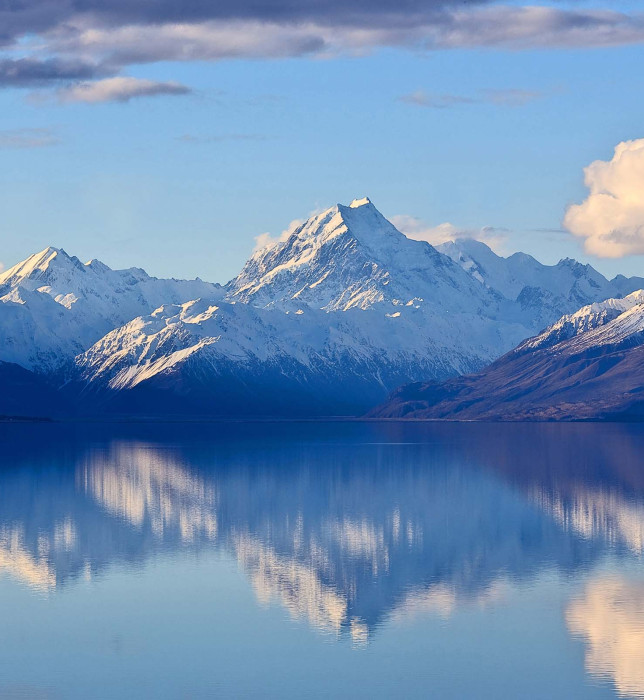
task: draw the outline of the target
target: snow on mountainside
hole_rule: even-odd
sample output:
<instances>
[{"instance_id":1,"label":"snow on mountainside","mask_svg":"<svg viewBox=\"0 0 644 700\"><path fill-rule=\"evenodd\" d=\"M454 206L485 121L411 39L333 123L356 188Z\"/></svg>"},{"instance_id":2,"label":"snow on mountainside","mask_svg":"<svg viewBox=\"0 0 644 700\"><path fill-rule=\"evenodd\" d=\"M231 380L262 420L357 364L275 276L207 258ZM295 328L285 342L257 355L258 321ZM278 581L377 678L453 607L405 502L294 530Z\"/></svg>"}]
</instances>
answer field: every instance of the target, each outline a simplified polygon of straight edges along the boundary
<instances>
[{"instance_id":1,"label":"snow on mountainside","mask_svg":"<svg viewBox=\"0 0 644 700\"><path fill-rule=\"evenodd\" d=\"M66 396L81 390L84 410L156 413L185 412L216 414L352 414L364 412L397 386L412 381L443 378L478 370L564 314L623 293L637 282L621 277L609 282L592 268L568 260L548 267L521 253L502 259L483 244L465 240L445 245L442 252L427 243L406 238L365 198L346 206L339 204L309 219L285 239L255 252L238 275L224 287L204 282L155 279L139 269L115 271L95 260L85 264L58 249L49 248L0 274L0 359L55 378L65 366ZM606 320L616 312L606 307Z\"/></svg>"},{"instance_id":2,"label":"snow on mountainside","mask_svg":"<svg viewBox=\"0 0 644 700\"><path fill-rule=\"evenodd\" d=\"M220 286L200 281L166 280L150 277L142 269L114 270L95 260L84 264L61 249L50 247L0 274L0 361L13 362L26 368L42 372L55 370L73 358L114 328L143 313L148 313L165 302L178 303L201 296L214 297L221 294Z\"/></svg>"},{"instance_id":3,"label":"snow on mountainside","mask_svg":"<svg viewBox=\"0 0 644 700\"><path fill-rule=\"evenodd\" d=\"M242 386L288 386L289 396L306 395L312 411L333 411L333 401L343 411L362 412L402 381L431 377L442 377L477 369L530 334L530 328L519 322L505 300L479 284L449 258L426 243L407 239L366 200L354 201L350 207L338 205L310 219L284 241L258 251L226 289L226 303L204 306L187 304L180 309L167 307L113 332L77 359L84 381L122 391L135 389L142 395L146 387L181 386L184 395L210 396L211 410L226 412L227 406L216 400L225 385L228 397L236 391L247 397L245 410L266 412L263 399L252 400Z\"/></svg>"},{"instance_id":4,"label":"snow on mountainside","mask_svg":"<svg viewBox=\"0 0 644 700\"><path fill-rule=\"evenodd\" d=\"M421 310L409 308L403 317L372 310L351 309L344 312L326 312L304 306L296 312L256 308L250 304L199 301L178 305L167 305L112 332L76 359L87 392L100 391L106 400L122 411L135 394L137 403L146 413L169 412L205 412L228 415L241 413L259 415L305 413L311 415L360 413L381 399L390 389L413 376L446 376L472 367L472 356L462 352L462 329L451 328L448 320L437 319L436 325L426 325Z\"/></svg>"},{"instance_id":5,"label":"snow on mountainside","mask_svg":"<svg viewBox=\"0 0 644 700\"><path fill-rule=\"evenodd\" d=\"M264 307L297 308L301 303L331 311L345 311L351 308L367 309L377 304L441 307L442 312L476 312L479 305L486 306L488 316L497 314L496 300L491 293L473 280L447 257L425 242L408 239L401 233L366 199L353 201L350 206L337 205L310 219L293 232L286 240L263 248L254 254L237 277L227 285L227 299L241 301Z\"/></svg>"},{"instance_id":6,"label":"snow on mountainside","mask_svg":"<svg viewBox=\"0 0 644 700\"><path fill-rule=\"evenodd\" d=\"M627 294L644 287L644 278L629 278L618 276L610 281L592 267L567 258L554 265L544 265L531 256L523 253L516 253L506 258L499 256L482 242L464 238L438 245L437 249L452 259L484 286L497 292L507 299L516 300L525 321L530 320L536 331L550 323L556 318L589 303Z\"/></svg>"},{"instance_id":7,"label":"snow on mountainside","mask_svg":"<svg viewBox=\"0 0 644 700\"><path fill-rule=\"evenodd\" d=\"M545 347L549 347L584 333L583 339L579 342L594 343L596 336L588 332L610 323L615 319L621 318L615 326L622 328L623 321L629 316L623 316L624 313L635 309L635 316L639 313L637 307L644 304L644 290L639 290L619 299L609 299L603 302L598 302L585 306L573 314L565 315L538 335L523 342L515 352L530 351Z\"/></svg>"},{"instance_id":8,"label":"snow on mountainside","mask_svg":"<svg viewBox=\"0 0 644 700\"><path fill-rule=\"evenodd\" d=\"M575 313L564 317L534 338L528 340L478 374L456 378L442 382L418 383L402 387L391 395L387 402L372 411L373 417L408 417L432 419L502 420L567 420L616 419L641 420L644 415L644 292L640 290L622 299L613 299L587 306Z\"/></svg>"}]
</instances>

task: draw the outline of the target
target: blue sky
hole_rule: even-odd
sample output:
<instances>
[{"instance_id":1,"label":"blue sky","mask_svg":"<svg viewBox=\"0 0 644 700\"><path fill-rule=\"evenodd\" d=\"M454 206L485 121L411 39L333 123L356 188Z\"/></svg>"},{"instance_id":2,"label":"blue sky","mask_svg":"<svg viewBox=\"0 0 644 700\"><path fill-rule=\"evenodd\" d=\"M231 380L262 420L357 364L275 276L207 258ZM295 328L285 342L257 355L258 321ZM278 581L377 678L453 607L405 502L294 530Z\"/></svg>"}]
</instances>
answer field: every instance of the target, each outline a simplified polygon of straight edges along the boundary
<instances>
[{"instance_id":1,"label":"blue sky","mask_svg":"<svg viewBox=\"0 0 644 700\"><path fill-rule=\"evenodd\" d=\"M448 221L460 230L497 229L502 252L524 250L549 263L569 255L591 263L609 276L618 272L644 275L644 259L640 254L601 259L586 252L579 239L561 229L566 207L587 197L582 169L596 159L609 161L618 143L644 137L644 93L641 72L644 56L644 19L641 40L617 41L610 47L564 38L555 46L496 46L420 47L414 42L317 52L288 57L242 55L238 58L177 60L171 50L159 60L125 63L117 74L139 79L134 97L79 99L69 90L112 77L68 78L6 86L0 92L0 209L0 260L7 266L48 245L60 246L83 259L97 257L113 267L143 266L152 274L227 280L235 274L253 249L255 236L267 232L277 235L295 218L305 218L311 211L367 195L387 217L415 217L429 228ZM5 50L10 58L34 55L38 35L20 36ZM636 3L617 2L603 7L622 10L639 31ZM551 3L559 8L592 11L603 3ZM151 85L186 87L142 94ZM47 55L62 51L55 42Z\"/></svg>"}]
</instances>

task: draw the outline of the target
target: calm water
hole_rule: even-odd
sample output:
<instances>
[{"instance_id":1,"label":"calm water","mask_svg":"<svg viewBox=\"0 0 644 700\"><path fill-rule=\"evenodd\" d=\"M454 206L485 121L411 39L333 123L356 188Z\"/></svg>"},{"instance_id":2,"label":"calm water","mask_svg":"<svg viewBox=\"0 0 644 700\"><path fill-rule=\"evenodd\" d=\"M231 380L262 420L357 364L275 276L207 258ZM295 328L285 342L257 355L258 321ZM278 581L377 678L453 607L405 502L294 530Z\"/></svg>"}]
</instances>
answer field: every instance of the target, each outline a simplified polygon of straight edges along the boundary
<instances>
[{"instance_id":1,"label":"calm water","mask_svg":"<svg viewBox=\"0 0 644 700\"><path fill-rule=\"evenodd\" d=\"M0 426L0 698L199 698L214 697L577 698L644 697L644 427L611 425L308 424L105 426Z\"/></svg>"}]
</instances>

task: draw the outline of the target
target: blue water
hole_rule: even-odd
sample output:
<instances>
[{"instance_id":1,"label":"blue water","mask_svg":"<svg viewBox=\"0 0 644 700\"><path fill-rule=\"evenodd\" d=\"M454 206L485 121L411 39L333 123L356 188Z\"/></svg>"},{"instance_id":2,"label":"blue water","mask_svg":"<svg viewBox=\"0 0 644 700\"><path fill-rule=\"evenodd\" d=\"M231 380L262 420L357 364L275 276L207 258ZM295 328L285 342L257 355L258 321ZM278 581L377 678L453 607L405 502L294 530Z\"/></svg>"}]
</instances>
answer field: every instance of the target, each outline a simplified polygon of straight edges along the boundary
<instances>
[{"instance_id":1,"label":"blue water","mask_svg":"<svg viewBox=\"0 0 644 700\"><path fill-rule=\"evenodd\" d=\"M305 423L169 424L149 425L0 425L0 698L517 698L581 698L644 697L644 427L619 425L533 425Z\"/></svg>"}]
</instances>

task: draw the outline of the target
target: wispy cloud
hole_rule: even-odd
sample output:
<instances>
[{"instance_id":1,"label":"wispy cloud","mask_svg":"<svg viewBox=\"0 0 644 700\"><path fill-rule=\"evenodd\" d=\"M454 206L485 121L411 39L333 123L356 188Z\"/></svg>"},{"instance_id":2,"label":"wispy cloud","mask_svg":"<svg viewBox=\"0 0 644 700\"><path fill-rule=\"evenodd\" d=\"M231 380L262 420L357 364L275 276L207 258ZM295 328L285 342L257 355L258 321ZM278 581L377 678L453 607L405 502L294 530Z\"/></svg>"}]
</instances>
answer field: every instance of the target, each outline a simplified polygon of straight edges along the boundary
<instances>
[{"instance_id":1,"label":"wispy cloud","mask_svg":"<svg viewBox=\"0 0 644 700\"><path fill-rule=\"evenodd\" d=\"M529 103L543 98L544 94L539 91L520 89L490 89L482 91L482 100L496 105L513 106L522 106Z\"/></svg>"},{"instance_id":2,"label":"wispy cloud","mask_svg":"<svg viewBox=\"0 0 644 700\"><path fill-rule=\"evenodd\" d=\"M63 102L95 103L114 102L127 102L136 98L167 95L184 95L192 92L187 86L174 82L161 82L129 77L115 77L92 82L81 82L57 90L58 99Z\"/></svg>"},{"instance_id":3,"label":"wispy cloud","mask_svg":"<svg viewBox=\"0 0 644 700\"><path fill-rule=\"evenodd\" d=\"M415 106L436 109L443 109L460 105L477 103L476 99L463 96L448 94L442 94L438 95L429 93L423 90L418 90L411 93L404 95L399 98L401 102Z\"/></svg>"},{"instance_id":4,"label":"wispy cloud","mask_svg":"<svg viewBox=\"0 0 644 700\"><path fill-rule=\"evenodd\" d=\"M305 224L307 220L322 213L323 209L319 207L310 211L306 219L294 219L289 224L278 236L273 236L270 232L263 233L255 237L255 242L254 253L264 249L270 249L279 243L284 242L290 238L297 230Z\"/></svg>"},{"instance_id":5,"label":"wispy cloud","mask_svg":"<svg viewBox=\"0 0 644 700\"><path fill-rule=\"evenodd\" d=\"M233 134L209 135L184 134L178 137L177 140L187 144L199 144L218 143L230 141L245 142L259 142L269 140L270 136L259 134L231 133Z\"/></svg>"},{"instance_id":6,"label":"wispy cloud","mask_svg":"<svg viewBox=\"0 0 644 700\"><path fill-rule=\"evenodd\" d=\"M519 89L489 89L480 91L475 97L451 94L433 94L422 90L418 90L400 97L400 101L413 106L435 109L446 109L463 105L488 104L515 107L522 106L544 97L542 92Z\"/></svg>"},{"instance_id":7,"label":"wispy cloud","mask_svg":"<svg viewBox=\"0 0 644 700\"><path fill-rule=\"evenodd\" d=\"M32 149L53 146L59 144L60 140L56 133L52 129L46 128L22 128L20 129L6 130L0 131L0 149Z\"/></svg>"},{"instance_id":8,"label":"wispy cloud","mask_svg":"<svg viewBox=\"0 0 644 700\"><path fill-rule=\"evenodd\" d=\"M282 242L286 241L297 229L305 223L305 220L299 219L293 219L286 229L282 231L279 236L273 236L270 232L263 233L255 237L255 244L253 252L255 253L261 250L267 250ZM314 212L310 215L312 216L317 212Z\"/></svg>"},{"instance_id":9,"label":"wispy cloud","mask_svg":"<svg viewBox=\"0 0 644 700\"><path fill-rule=\"evenodd\" d=\"M390 218L393 224L410 239L425 241L435 246L450 241L461 239L471 239L483 242L498 253L504 253L509 231L506 229L487 226L475 229L468 229L460 228L448 222L443 223L436 226L432 226L418 218L407 215L398 215Z\"/></svg>"}]
</instances>

